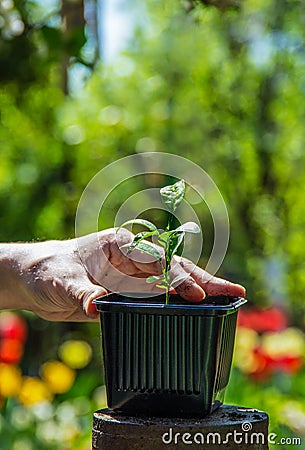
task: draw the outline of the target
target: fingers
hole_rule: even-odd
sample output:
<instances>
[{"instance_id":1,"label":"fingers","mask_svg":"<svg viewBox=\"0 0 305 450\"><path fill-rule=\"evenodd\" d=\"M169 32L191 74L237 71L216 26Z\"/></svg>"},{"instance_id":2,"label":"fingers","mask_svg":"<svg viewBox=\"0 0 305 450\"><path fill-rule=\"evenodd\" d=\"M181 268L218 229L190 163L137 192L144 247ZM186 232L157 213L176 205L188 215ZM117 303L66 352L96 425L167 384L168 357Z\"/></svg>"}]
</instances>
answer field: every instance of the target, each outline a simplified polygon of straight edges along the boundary
<instances>
[{"instance_id":1,"label":"fingers","mask_svg":"<svg viewBox=\"0 0 305 450\"><path fill-rule=\"evenodd\" d=\"M146 292L152 289L152 285L148 286L143 278L141 281L139 279L148 275L159 275L161 271L159 262L154 260L151 256L143 253L137 250L133 251L132 255L127 255L122 249L125 244L132 242L133 234L122 228L117 234L115 230L111 230L109 241L109 262L111 267L107 268L108 282L110 290L117 291L119 286L122 290L129 291L133 288L133 278L135 278L135 284L134 289L139 291L138 283L140 283L142 292ZM217 296L222 295L236 297L245 297L246 293L244 288L240 285L213 276L187 259L175 256L173 262L173 266L171 272L172 278L181 277L174 285L176 292L187 301L194 302L199 302L204 299L206 295ZM163 250L156 246L161 252ZM91 306L87 308L91 311Z\"/></svg>"},{"instance_id":2,"label":"fingers","mask_svg":"<svg viewBox=\"0 0 305 450\"><path fill-rule=\"evenodd\" d=\"M208 295L215 295L213 296L222 295L236 297L246 297L246 292L244 287L238 284L235 284L220 278L214 277L210 280L203 284L203 288ZM196 279L196 276L193 277Z\"/></svg>"},{"instance_id":3,"label":"fingers","mask_svg":"<svg viewBox=\"0 0 305 450\"><path fill-rule=\"evenodd\" d=\"M227 280L213 276L209 276L207 280L206 272L199 268L197 268L192 272L192 276L197 283L203 288L207 295L216 296L222 295L236 297L245 297L246 293L245 288L239 284L235 284Z\"/></svg>"},{"instance_id":4,"label":"fingers","mask_svg":"<svg viewBox=\"0 0 305 450\"><path fill-rule=\"evenodd\" d=\"M237 297L246 297L246 291L244 287L238 284L233 283L227 280L213 276L204 270L200 268L193 263L184 258L181 257L180 264L185 271L190 274L197 284L202 287L207 295L212 295L216 296L223 295Z\"/></svg>"}]
</instances>

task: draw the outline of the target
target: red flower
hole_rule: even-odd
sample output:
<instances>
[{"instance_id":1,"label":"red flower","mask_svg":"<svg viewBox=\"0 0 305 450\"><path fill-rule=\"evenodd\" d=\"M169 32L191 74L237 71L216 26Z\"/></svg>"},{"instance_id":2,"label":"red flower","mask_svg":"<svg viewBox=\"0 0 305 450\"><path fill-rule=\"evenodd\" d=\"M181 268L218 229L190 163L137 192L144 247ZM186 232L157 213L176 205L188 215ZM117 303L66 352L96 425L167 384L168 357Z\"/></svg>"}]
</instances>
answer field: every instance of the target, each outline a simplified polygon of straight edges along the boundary
<instances>
[{"instance_id":1,"label":"red flower","mask_svg":"<svg viewBox=\"0 0 305 450\"><path fill-rule=\"evenodd\" d=\"M9 364L18 364L23 354L23 343L16 339L12 339L8 338L9 339L2 339L0 342L0 362L6 363Z\"/></svg>"},{"instance_id":2,"label":"red flower","mask_svg":"<svg viewBox=\"0 0 305 450\"><path fill-rule=\"evenodd\" d=\"M259 347L258 347L253 350L254 358L254 369L249 375L257 381L265 381L271 376L272 372L272 368L268 362L268 355L262 352L261 348Z\"/></svg>"},{"instance_id":3,"label":"red flower","mask_svg":"<svg viewBox=\"0 0 305 450\"><path fill-rule=\"evenodd\" d=\"M303 358L298 356L295 356L286 355L276 358L269 358L269 363L273 370L276 371L280 371L285 372L289 374L292 374L298 371L302 368L303 362Z\"/></svg>"},{"instance_id":4,"label":"red flower","mask_svg":"<svg viewBox=\"0 0 305 450\"><path fill-rule=\"evenodd\" d=\"M20 316L11 312L5 312L0 315L0 339L15 339L22 342L25 342L27 334L27 328L24 319Z\"/></svg>"},{"instance_id":5,"label":"red flower","mask_svg":"<svg viewBox=\"0 0 305 450\"><path fill-rule=\"evenodd\" d=\"M256 347L253 351L255 358L255 369L249 375L257 381L266 381L274 373L279 371L284 372L288 374L292 374L298 371L302 368L303 364L303 358L300 356L294 356L286 355L274 357L269 355L263 351L262 347Z\"/></svg>"},{"instance_id":6,"label":"red flower","mask_svg":"<svg viewBox=\"0 0 305 450\"><path fill-rule=\"evenodd\" d=\"M23 345L26 339L27 334L27 330L26 323L21 316L11 312L5 312L0 314L0 362L10 364L18 364L23 355Z\"/></svg>"},{"instance_id":7,"label":"red flower","mask_svg":"<svg viewBox=\"0 0 305 450\"><path fill-rule=\"evenodd\" d=\"M273 307L266 309L258 309L254 307L244 308L239 311L238 320L238 325L247 328L253 329L259 333L268 332L279 331L285 329L287 326L287 319L284 314L283 311L277 308Z\"/></svg>"}]
</instances>

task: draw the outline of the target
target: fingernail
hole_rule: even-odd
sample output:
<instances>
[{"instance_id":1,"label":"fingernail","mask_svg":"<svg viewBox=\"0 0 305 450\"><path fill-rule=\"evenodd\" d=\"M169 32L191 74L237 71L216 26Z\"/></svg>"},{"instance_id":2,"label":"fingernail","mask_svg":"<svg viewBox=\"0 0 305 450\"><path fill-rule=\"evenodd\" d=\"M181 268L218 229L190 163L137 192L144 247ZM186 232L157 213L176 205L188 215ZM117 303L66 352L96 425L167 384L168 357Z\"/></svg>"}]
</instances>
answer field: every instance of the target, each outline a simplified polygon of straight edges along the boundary
<instances>
[{"instance_id":1,"label":"fingernail","mask_svg":"<svg viewBox=\"0 0 305 450\"><path fill-rule=\"evenodd\" d=\"M89 301L88 305L86 307L86 313L90 316L96 316L98 315L98 311L96 305L91 301Z\"/></svg>"}]
</instances>

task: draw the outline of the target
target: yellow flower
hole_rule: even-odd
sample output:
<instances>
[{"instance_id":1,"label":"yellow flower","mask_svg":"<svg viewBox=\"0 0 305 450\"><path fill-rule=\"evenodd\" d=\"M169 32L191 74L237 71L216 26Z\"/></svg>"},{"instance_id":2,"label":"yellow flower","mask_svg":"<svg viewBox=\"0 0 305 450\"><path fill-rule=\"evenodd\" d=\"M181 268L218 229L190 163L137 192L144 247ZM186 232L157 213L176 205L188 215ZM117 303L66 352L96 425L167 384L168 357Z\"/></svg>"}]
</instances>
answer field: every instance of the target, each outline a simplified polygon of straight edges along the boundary
<instances>
[{"instance_id":1,"label":"yellow flower","mask_svg":"<svg viewBox=\"0 0 305 450\"><path fill-rule=\"evenodd\" d=\"M30 406L34 404L49 401L51 401L53 396L45 382L36 377L25 377L22 384L21 389L19 393L19 399L22 404L26 406Z\"/></svg>"},{"instance_id":2,"label":"yellow flower","mask_svg":"<svg viewBox=\"0 0 305 450\"><path fill-rule=\"evenodd\" d=\"M7 364L1 363L0 366L0 395L5 398L17 396L20 390L22 383L22 376L21 371L18 367Z\"/></svg>"},{"instance_id":3,"label":"yellow flower","mask_svg":"<svg viewBox=\"0 0 305 450\"><path fill-rule=\"evenodd\" d=\"M65 364L59 361L48 361L42 365L41 372L42 377L46 383L52 393L63 393L69 390L74 382L75 376L75 371L69 367Z\"/></svg>"},{"instance_id":4,"label":"yellow flower","mask_svg":"<svg viewBox=\"0 0 305 450\"><path fill-rule=\"evenodd\" d=\"M291 327L279 332L267 333L263 336L262 341L262 348L264 352L271 356L276 358L287 355L294 357L301 357L305 355L305 337L301 330Z\"/></svg>"},{"instance_id":5,"label":"yellow flower","mask_svg":"<svg viewBox=\"0 0 305 450\"><path fill-rule=\"evenodd\" d=\"M254 348L256 347L259 341L259 337L257 333L253 330L246 328L242 327L238 327L236 335L236 339L234 355L234 364L242 371L246 373L250 373L254 371L257 367L256 366L257 364L256 359L253 353Z\"/></svg>"},{"instance_id":6,"label":"yellow flower","mask_svg":"<svg viewBox=\"0 0 305 450\"><path fill-rule=\"evenodd\" d=\"M92 357L92 350L90 345L86 341L78 340L68 340L62 344L59 348L59 355L62 360L70 367L74 369L80 369L85 367L90 361Z\"/></svg>"}]
</instances>

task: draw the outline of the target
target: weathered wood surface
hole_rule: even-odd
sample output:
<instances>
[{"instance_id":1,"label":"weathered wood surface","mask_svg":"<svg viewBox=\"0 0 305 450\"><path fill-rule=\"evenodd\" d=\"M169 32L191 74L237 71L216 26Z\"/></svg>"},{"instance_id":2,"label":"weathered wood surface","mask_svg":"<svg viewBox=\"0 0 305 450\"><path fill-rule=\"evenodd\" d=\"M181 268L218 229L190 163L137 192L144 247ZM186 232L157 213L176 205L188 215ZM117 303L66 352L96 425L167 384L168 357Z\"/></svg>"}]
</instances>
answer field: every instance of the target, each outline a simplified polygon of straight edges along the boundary
<instances>
[{"instance_id":1,"label":"weathered wood surface","mask_svg":"<svg viewBox=\"0 0 305 450\"><path fill-rule=\"evenodd\" d=\"M94 413L93 423L92 444L92 450L155 450L196 448L201 449L211 449L242 450L246 449L259 450L268 450L268 415L261 411L233 406L224 405L210 415L204 418L184 419L178 418L136 417L119 415L106 409Z\"/></svg>"}]
</instances>

